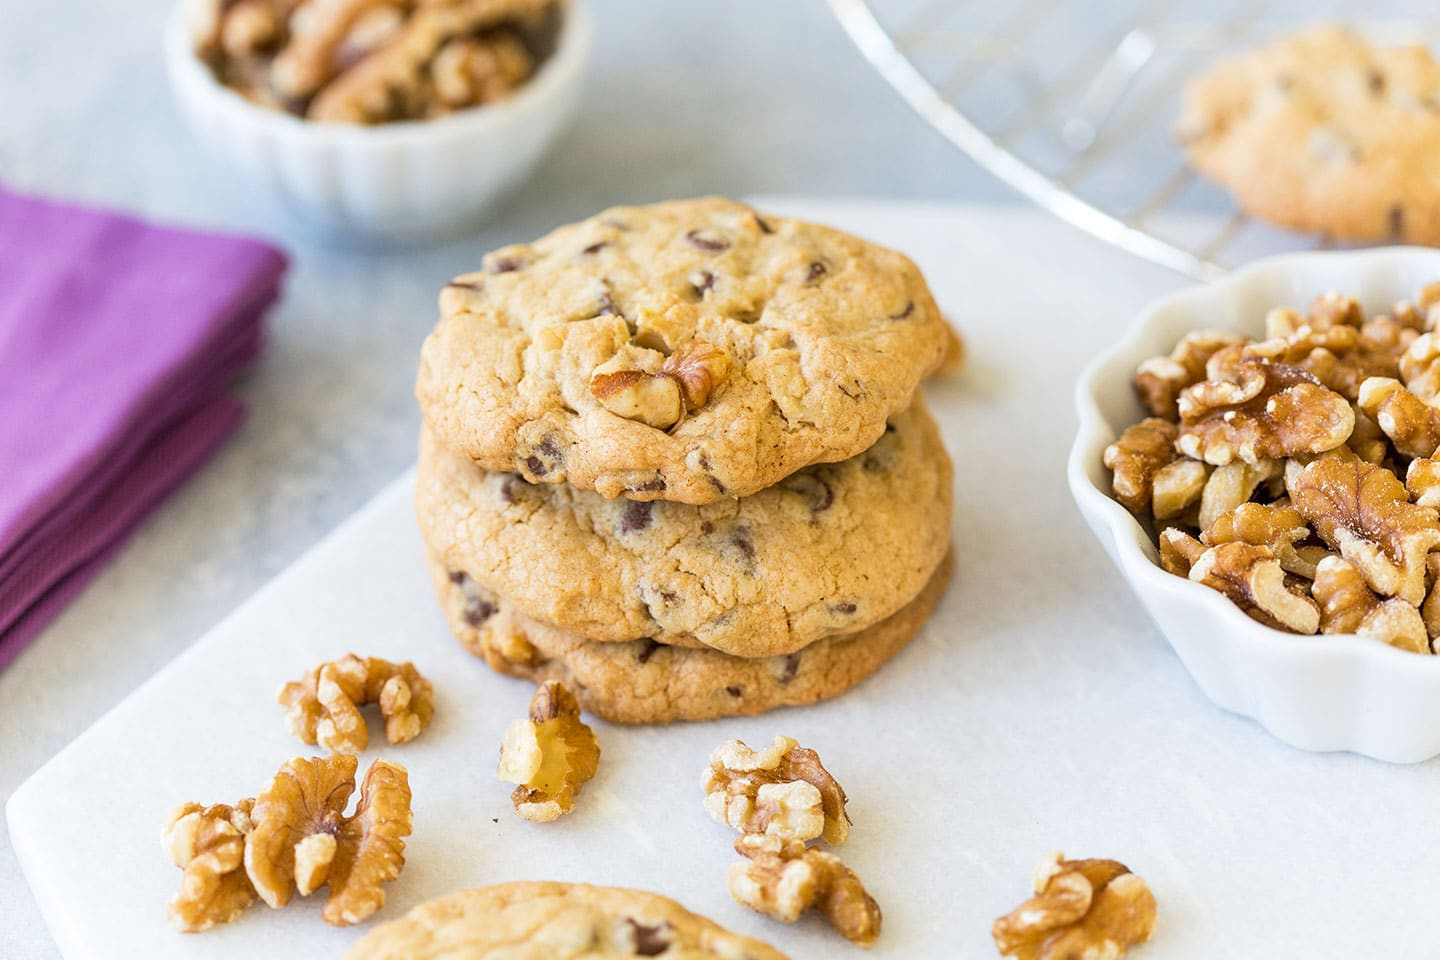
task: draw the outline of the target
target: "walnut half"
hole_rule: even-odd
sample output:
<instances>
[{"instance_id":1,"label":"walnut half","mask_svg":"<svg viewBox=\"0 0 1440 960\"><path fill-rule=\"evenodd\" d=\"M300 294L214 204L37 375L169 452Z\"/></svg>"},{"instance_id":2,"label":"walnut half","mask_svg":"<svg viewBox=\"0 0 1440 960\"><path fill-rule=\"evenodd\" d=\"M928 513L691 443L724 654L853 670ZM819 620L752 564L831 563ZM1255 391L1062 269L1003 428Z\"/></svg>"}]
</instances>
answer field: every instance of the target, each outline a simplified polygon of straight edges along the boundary
<instances>
[{"instance_id":1,"label":"walnut half","mask_svg":"<svg viewBox=\"0 0 1440 960\"><path fill-rule=\"evenodd\" d=\"M838 845L847 839L850 820L845 811L846 793L821 763L816 751L799 747L795 739L778 735L767 748L756 752L739 740L727 741L713 750L704 783L706 810L714 820L747 834L763 834L804 842L821 836L828 843Z\"/></svg>"},{"instance_id":2,"label":"walnut half","mask_svg":"<svg viewBox=\"0 0 1440 960\"><path fill-rule=\"evenodd\" d=\"M1254 359L1243 359L1236 367L1233 379L1207 379L1185 389L1179 397L1180 431L1176 446L1186 455L1221 467L1238 459L1252 464L1264 459L1326 452L1344 444L1355 426L1354 412L1345 397L1324 387L1313 375L1297 367Z\"/></svg>"},{"instance_id":3,"label":"walnut half","mask_svg":"<svg viewBox=\"0 0 1440 960\"><path fill-rule=\"evenodd\" d=\"M1285 574L1275 554L1267 547L1236 541L1216 545L1206 550L1190 569L1189 579L1210 587L1223 594L1250 617L1268 626L1303 634L1314 634L1319 627L1319 611L1314 602L1289 590L1285 582Z\"/></svg>"},{"instance_id":4,"label":"walnut half","mask_svg":"<svg viewBox=\"0 0 1440 960\"><path fill-rule=\"evenodd\" d=\"M201 932L215 925L231 922L255 900L256 894L244 868L246 838L253 826L250 816L254 801L248 798L234 805L220 804L205 806L195 803L184 803L172 812L162 834L162 846L184 873L180 889L168 904L168 915L172 927L183 932Z\"/></svg>"},{"instance_id":5,"label":"walnut half","mask_svg":"<svg viewBox=\"0 0 1440 960\"><path fill-rule=\"evenodd\" d=\"M354 813L346 817L345 810L355 789L356 757L339 753L325 758L295 758L286 762L256 799L252 815L254 826L245 849L245 868L258 894L273 908L283 907L297 890L302 897L325 885L330 893L321 915L328 924L342 926L360 922L384 905L383 884L398 877L404 865L404 839L412 830L411 793L405 768L379 759L372 763L361 784L359 801Z\"/></svg>"},{"instance_id":6,"label":"walnut half","mask_svg":"<svg viewBox=\"0 0 1440 960\"><path fill-rule=\"evenodd\" d=\"M1373 377L1361 383L1358 399L1359 409L1377 423L1382 432L1391 439L1397 451L1409 457L1430 458L1440 451L1440 412L1393 378Z\"/></svg>"},{"instance_id":7,"label":"walnut half","mask_svg":"<svg viewBox=\"0 0 1440 960\"><path fill-rule=\"evenodd\" d=\"M624 418L638 421L659 429L667 429L679 423L687 413L694 413L703 407L724 381L731 367L731 359L723 350L705 341L690 341L665 358L658 371L651 372L636 368L634 358L622 351L595 369L590 382L591 393L605 409Z\"/></svg>"},{"instance_id":8,"label":"walnut half","mask_svg":"<svg viewBox=\"0 0 1440 960\"><path fill-rule=\"evenodd\" d=\"M1035 896L995 922L991 932L1000 955L1021 960L1113 960L1123 955L1129 947L1150 940L1158 914L1155 900L1146 883L1120 862L1100 859L1067 860L1058 852L1038 864L1034 879Z\"/></svg>"},{"instance_id":9,"label":"walnut half","mask_svg":"<svg viewBox=\"0 0 1440 960\"><path fill-rule=\"evenodd\" d=\"M1408 491L1393 472L1352 457L1329 456L1314 461L1295 473L1288 483L1293 504L1321 538L1357 568L1371 589L1384 596L1398 596L1415 606L1425 599L1425 562L1428 552L1440 545L1440 517L1435 508L1410 503Z\"/></svg>"},{"instance_id":10,"label":"walnut half","mask_svg":"<svg viewBox=\"0 0 1440 960\"><path fill-rule=\"evenodd\" d=\"M1208 547L1223 543L1241 542L1270 548L1285 572L1313 579L1316 561L1326 552L1322 546L1306 547L1299 545L1310 536L1310 530L1300 513L1291 506L1245 502L1219 517L1202 533L1201 538Z\"/></svg>"},{"instance_id":11,"label":"walnut half","mask_svg":"<svg viewBox=\"0 0 1440 960\"><path fill-rule=\"evenodd\" d=\"M794 923L806 910L817 909L837 931L857 945L869 947L879 938L882 918L879 906L863 887L857 875L835 855L775 836L748 834L737 838L734 849L749 860L731 865L727 884L730 894L736 902L784 923Z\"/></svg>"},{"instance_id":12,"label":"walnut half","mask_svg":"<svg viewBox=\"0 0 1440 960\"><path fill-rule=\"evenodd\" d=\"M593 731L581 721L579 704L573 694L559 681L548 681L537 689L530 704L528 718L515 720L507 730L501 748L498 774L500 779L518 785L512 794L512 802L520 817L537 822L552 821L571 811L584 783L593 778L598 768L600 748Z\"/></svg>"},{"instance_id":13,"label":"walnut half","mask_svg":"<svg viewBox=\"0 0 1440 960\"><path fill-rule=\"evenodd\" d=\"M1142 514L1152 509L1155 478L1160 471L1177 459L1174 447L1178 430L1171 422L1151 416L1128 428L1112 443L1104 449L1103 464L1112 471L1112 489L1116 498L1135 514Z\"/></svg>"},{"instance_id":14,"label":"walnut half","mask_svg":"<svg viewBox=\"0 0 1440 960\"><path fill-rule=\"evenodd\" d=\"M1152 416L1174 422L1178 420L1177 397L1182 390L1205 378L1206 365L1210 358L1221 349L1243 343L1243 339L1238 335L1224 331L1199 331L1187 335L1180 340L1168 356L1159 356L1146 360L1138 367L1133 380L1135 392Z\"/></svg>"},{"instance_id":15,"label":"walnut half","mask_svg":"<svg viewBox=\"0 0 1440 960\"><path fill-rule=\"evenodd\" d=\"M349 655L310 669L301 680L285 684L277 699L287 709L286 718L290 730L306 744L318 744L335 753L359 753L368 745L368 729L359 707L378 702L390 744L398 744L414 739L429 723L433 714L432 685L408 662L396 664L381 658Z\"/></svg>"},{"instance_id":16,"label":"walnut half","mask_svg":"<svg viewBox=\"0 0 1440 960\"><path fill-rule=\"evenodd\" d=\"M1374 638L1409 652L1428 654L1432 651L1425 623L1417 607L1399 598L1384 599L1370 590L1358 570L1346 560L1332 555L1319 562L1311 591L1320 608L1322 633L1351 633Z\"/></svg>"}]
</instances>

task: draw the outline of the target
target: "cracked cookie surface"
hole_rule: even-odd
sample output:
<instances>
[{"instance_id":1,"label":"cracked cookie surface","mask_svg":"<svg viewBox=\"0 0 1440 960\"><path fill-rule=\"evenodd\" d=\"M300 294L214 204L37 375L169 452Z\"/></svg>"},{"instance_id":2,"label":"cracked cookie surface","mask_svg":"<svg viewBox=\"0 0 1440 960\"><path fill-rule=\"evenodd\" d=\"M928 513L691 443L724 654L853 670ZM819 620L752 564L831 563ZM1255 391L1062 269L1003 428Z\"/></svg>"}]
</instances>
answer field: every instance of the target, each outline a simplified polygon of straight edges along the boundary
<instances>
[{"instance_id":1,"label":"cracked cookie surface","mask_svg":"<svg viewBox=\"0 0 1440 960\"><path fill-rule=\"evenodd\" d=\"M935 423L918 400L909 409L893 416L882 438L868 450L843 462L811 466L756 494L699 506L665 501L612 500L561 484L529 484L519 474L488 472L438 444L428 433L422 437L416 498L420 524L427 544L451 570L461 570L528 617L601 642L624 642L643 636L668 645L711 647L744 658L791 653L822 637L860 630L889 616L918 594L948 550L951 509L951 467Z\"/></svg>"},{"instance_id":2,"label":"cracked cookie surface","mask_svg":"<svg viewBox=\"0 0 1440 960\"><path fill-rule=\"evenodd\" d=\"M889 417L908 406L919 383L945 356L950 334L921 275L909 258L833 229L767 215L722 198L707 198L636 207L617 207L531 242L487 254L481 271L456 278L440 296L441 320L424 345L416 392L426 422L442 442L488 470L518 472L531 482L565 483L610 497L702 503L754 493L812 463L839 461L863 452L879 438ZM700 396L662 365L671 356L699 346L723 356ZM618 363L627 379L623 396L596 396L597 369L610 380Z\"/></svg>"},{"instance_id":3,"label":"cracked cookie surface","mask_svg":"<svg viewBox=\"0 0 1440 960\"><path fill-rule=\"evenodd\" d=\"M505 599L482 588L461 571L450 570L432 553L427 557L432 579L453 632L465 647L497 671L538 681L558 680L574 690L583 707L598 716L616 723L661 723L758 714L777 707L808 704L844 693L880 668L917 633L943 595L953 566L953 554L948 554L917 596L889 617L855 633L827 637L788 655L746 659L710 650L661 645L647 638L621 643L594 643L579 635L534 621L515 611Z\"/></svg>"},{"instance_id":4,"label":"cracked cookie surface","mask_svg":"<svg viewBox=\"0 0 1440 960\"><path fill-rule=\"evenodd\" d=\"M646 956L685 960L787 960L783 954L762 942L734 934L666 897L637 890L552 882L516 882L458 892L418 906L403 917L377 927L357 943L346 956L348 960L518 960L525 958L552 960L610 960Z\"/></svg>"},{"instance_id":5,"label":"cracked cookie surface","mask_svg":"<svg viewBox=\"0 0 1440 960\"><path fill-rule=\"evenodd\" d=\"M1440 244L1440 183L1433 174L1433 156L1440 143L1440 65L1423 45L1378 49L1355 32L1336 26L1321 26L1282 38L1267 46L1221 62L1189 84L1176 134L1195 169L1230 190L1244 210L1271 223L1348 240Z\"/></svg>"}]
</instances>

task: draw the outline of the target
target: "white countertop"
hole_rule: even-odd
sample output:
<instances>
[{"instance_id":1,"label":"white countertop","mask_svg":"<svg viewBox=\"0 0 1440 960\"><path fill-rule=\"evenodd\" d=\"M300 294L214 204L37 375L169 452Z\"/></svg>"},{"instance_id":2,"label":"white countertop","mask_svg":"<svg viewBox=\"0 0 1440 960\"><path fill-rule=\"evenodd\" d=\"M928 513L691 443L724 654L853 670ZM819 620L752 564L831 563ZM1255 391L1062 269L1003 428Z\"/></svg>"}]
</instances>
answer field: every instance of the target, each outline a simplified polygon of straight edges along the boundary
<instances>
[{"instance_id":1,"label":"white countertop","mask_svg":"<svg viewBox=\"0 0 1440 960\"><path fill-rule=\"evenodd\" d=\"M169 0L97 3L92 0L0 0L0 177L10 186L117 206L182 223L228 225L273 236L288 247L295 261L265 359L240 388L253 407L249 421L211 466L150 520L108 570L0 678L0 801L44 761L411 463L417 417L410 394L416 349L433 321L435 291L447 278L476 264L482 251L615 203L710 192L736 195L795 192L999 200L1009 196L916 119L860 58L818 0L784 3L756 0L699 8L659 0L594 2L598 31L592 77L579 121L526 188L498 212L492 226L471 240L406 254L366 254L310 246L246 202L246 194L201 156L168 97L158 45ZM0 954L10 960L57 956L5 837L0 835ZM1120 290L1116 309L1131 311L1139 294Z\"/></svg>"}]
</instances>

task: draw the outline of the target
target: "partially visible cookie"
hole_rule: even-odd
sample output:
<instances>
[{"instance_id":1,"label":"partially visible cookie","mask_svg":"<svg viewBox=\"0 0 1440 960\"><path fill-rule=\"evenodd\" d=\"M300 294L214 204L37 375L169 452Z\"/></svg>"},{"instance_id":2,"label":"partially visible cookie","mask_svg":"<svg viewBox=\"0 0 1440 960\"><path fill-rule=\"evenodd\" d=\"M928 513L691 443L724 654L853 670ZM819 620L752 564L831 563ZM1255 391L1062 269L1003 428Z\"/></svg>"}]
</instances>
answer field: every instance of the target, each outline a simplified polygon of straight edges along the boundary
<instances>
[{"instance_id":1,"label":"partially visible cookie","mask_svg":"<svg viewBox=\"0 0 1440 960\"><path fill-rule=\"evenodd\" d=\"M785 656L745 659L709 650L660 645L647 638L621 643L597 643L522 616L504 599L484 589L462 571L449 570L433 553L428 559L432 579L452 629L463 645L499 672L543 682L557 679L575 691L583 707L598 716L616 723L655 723L753 715L778 707L807 704L837 696L861 682L902 649L919 630L945 591L954 560L949 553L917 596L891 616L856 633L828 637Z\"/></svg>"},{"instance_id":2,"label":"partially visible cookie","mask_svg":"<svg viewBox=\"0 0 1440 960\"><path fill-rule=\"evenodd\" d=\"M909 602L928 580L948 549L951 508L951 467L936 424L918 401L892 418L886 432L868 451L842 462L809 467L756 494L699 506L665 501L612 500L561 484L529 484L519 474L487 472L438 444L427 431L421 439L416 507L426 542L451 569L462 570L527 616L596 641L615 642L646 636L665 644L710 647L742 657L787 654L825 636L856 631L885 618Z\"/></svg>"},{"instance_id":3,"label":"partially visible cookie","mask_svg":"<svg viewBox=\"0 0 1440 960\"><path fill-rule=\"evenodd\" d=\"M949 334L923 278L909 258L834 229L766 215L725 199L707 198L609 210L534 241L488 254L481 271L456 278L441 294L441 321L424 345L416 391L426 422L442 442L488 470L518 472L531 482L565 483L610 497L702 503L754 493L812 463L839 461L861 453L880 437L890 416L908 406L919 382L945 357Z\"/></svg>"},{"instance_id":4,"label":"partially visible cookie","mask_svg":"<svg viewBox=\"0 0 1440 960\"><path fill-rule=\"evenodd\" d=\"M660 957L666 960L787 960L783 954L762 942L734 934L666 897L636 890L554 882L516 882L458 892L418 906L403 917L376 927L352 947L345 960L619 960L634 957Z\"/></svg>"},{"instance_id":5,"label":"partially visible cookie","mask_svg":"<svg viewBox=\"0 0 1440 960\"><path fill-rule=\"evenodd\" d=\"M1440 65L1423 45L1378 49L1354 32L1337 26L1321 26L1282 38L1270 45L1221 62L1189 84L1176 132L1192 165L1202 174L1227 188L1246 212L1280 226L1319 233L1345 240L1440 244L1440 178L1435 175L1435 156L1440 147Z\"/></svg>"}]
</instances>

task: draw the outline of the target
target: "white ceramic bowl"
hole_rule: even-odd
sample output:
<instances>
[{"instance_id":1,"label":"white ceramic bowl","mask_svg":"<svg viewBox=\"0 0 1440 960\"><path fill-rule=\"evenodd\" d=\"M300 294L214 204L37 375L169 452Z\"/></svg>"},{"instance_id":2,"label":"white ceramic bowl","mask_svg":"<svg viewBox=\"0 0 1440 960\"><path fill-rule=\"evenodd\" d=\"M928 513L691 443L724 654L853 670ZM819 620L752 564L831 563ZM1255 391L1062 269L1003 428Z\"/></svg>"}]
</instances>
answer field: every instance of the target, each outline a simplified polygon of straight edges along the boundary
<instances>
[{"instance_id":1,"label":"white ceramic bowl","mask_svg":"<svg viewBox=\"0 0 1440 960\"><path fill-rule=\"evenodd\" d=\"M259 107L219 83L194 53L197 3L204 0L180 0L168 25L165 46L168 72L179 103L204 146L305 223L337 237L397 243L451 235L481 219L487 208L531 169L576 111L591 40L591 26L584 2L570 0L555 50L526 85L506 100L432 120L367 126L308 122L282 112Z\"/></svg>"},{"instance_id":2,"label":"white ceramic bowl","mask_svg":"<svg viewBox=\"0 0 1440 960\"><path fill-rule=\"evenodd\" d=\"M1127 335L1090 365L1076 386L1079 429L1068 464L1069 486L1082 513L1198 685L1220 707L1255 719L1282 741L1305 750L1348 750L1391 762L1418 762L1440 753L1440 658L1403 652L1380 642L1349 635L1299 636L1268 628L1249 618L1218 592L1164 572L1158 565L1157 551L1136 519L1110 496L1109 472L1102 464L1103 449L1125 428L1145 415L1131 388L1132 373L1144 358L1167 353L1184 333L1205 328L1229 329L1263 337L1265 311L1276 304L1303 307L1315 296L1331 289L1358 297L1372 313L1386 311L1399 299L1413 299L1421 286L1440 279L1440 250L1402 247L1350 252L1303 253L1262 260L1211 284L1180 291L1145 308Z\"/></svg>"}]
</instances>

